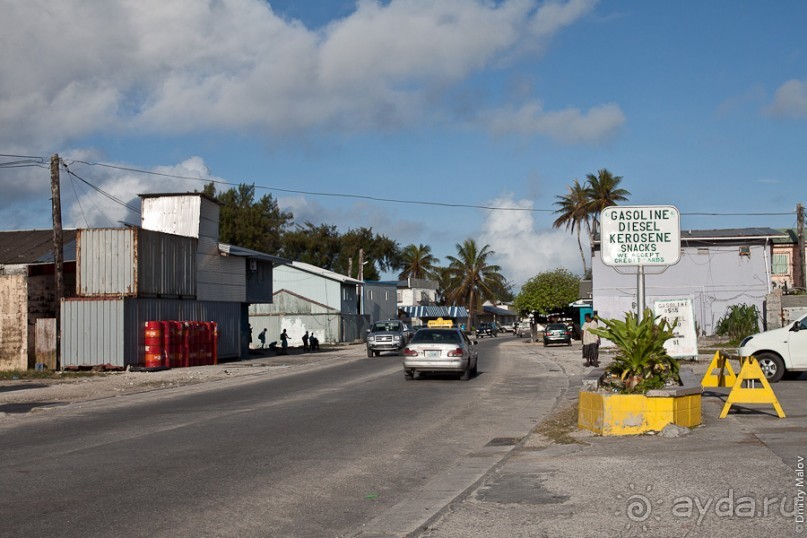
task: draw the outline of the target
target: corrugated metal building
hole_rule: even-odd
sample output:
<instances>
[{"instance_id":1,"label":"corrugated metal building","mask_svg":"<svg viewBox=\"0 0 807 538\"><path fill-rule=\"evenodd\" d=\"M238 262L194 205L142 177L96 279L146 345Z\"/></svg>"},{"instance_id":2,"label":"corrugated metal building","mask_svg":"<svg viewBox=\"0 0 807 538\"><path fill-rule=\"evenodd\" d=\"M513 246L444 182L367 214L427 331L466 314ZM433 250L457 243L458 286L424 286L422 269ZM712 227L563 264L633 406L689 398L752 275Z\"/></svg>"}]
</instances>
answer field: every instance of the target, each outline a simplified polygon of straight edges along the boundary
<instances>
[{"instance_id":1,"label":"corrugated metal building","mask_svg":"<svg viewBox=\"0 0 807 538\"><path fill-rule=\"evenodd\" d=\"M267 328L267 343L278 339L284 327L291 339L290 345L301 345L301 339L305 331L315 334L321 343L351 342L361 338L361 329L367 325L367 319L362 315L358 291L362 285L361 281L305 263L295 261L275 268L273 274L274 299L272 304L252 304L249 309L249 315L254 335Z\"/></svg>"},{"instance_id":2,"label":"corrugated metal building","mask_svg":"<svg viewBox=\"0 0 807 538\"><path fill-rule=\"evenodd\" d=\"M78 234L79 270L79 293L77 298L62 302L62 342L61 357L63 366L111 364L117 366L137 365L144 363L144 325L146 321L215 321L218 325L218 357L223 358L239 357L247 352L249 339L248 318L248 303L272 300L272 267L287 260L251 250L218 242L219 203L201 193L141 195L142 228L101 229L83 230Z\"/></svg>"}]
</instances>

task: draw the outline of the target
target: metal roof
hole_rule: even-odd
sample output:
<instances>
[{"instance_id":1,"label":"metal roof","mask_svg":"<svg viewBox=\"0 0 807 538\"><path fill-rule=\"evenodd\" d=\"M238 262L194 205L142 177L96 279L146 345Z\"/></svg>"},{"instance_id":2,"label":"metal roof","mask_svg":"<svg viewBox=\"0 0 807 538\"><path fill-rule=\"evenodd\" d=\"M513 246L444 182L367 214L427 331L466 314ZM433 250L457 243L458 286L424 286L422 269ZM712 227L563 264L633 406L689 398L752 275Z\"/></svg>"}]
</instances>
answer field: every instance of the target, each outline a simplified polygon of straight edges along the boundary
<instances>
[{"instance_id":1,"label":"metal roof","mask_svg":"<svg viewBox=\"0 0 807 538\"><path fill-rule=\"evenodd\" d=\"M297 261L292 261L286 264L297 269L326 278L344 283L363 284L363 282L359 280L331 271L306 263Z\"/></svg>"},{"instance_id":2,"label":"metal roof","mask_svg":"<svg viewBox=\"0 0 807 538\"><path fill-rule=\"evenodd\" d=\"M439 317L448 318L468 318L467 308L460 306L402 306L398 308L411 318L435 318Z\"/></svg>"},{"instance_id":3,"label":"metal roof","mask_svg":"<svg viewBox=\"0 0 807 538\"><path fill-rule=\"evenodd\" d=\"M283 258L266 254L261 252L246 248L224 243L219 243L218 245L219 251L223 254L227 255L257 259L270 262L276 265L282 265L289 264L290 260Z\"/></svg>"},{"instance_id":4,"label":"metal roof","mask_svg":"<svg viewBox=\"0 0 807 538\"><path fill-rule=\"evenodd\" d=\"M45 230L0 231L0 265L18 265L42 263L53 263L53 230L47 229ZM63 229L63 236L64 247L63 252L64 261L76 261L75 243L76 239L76 229Z\"/></svg>"},{"instance_id":5,"label":"metal roof","mask_svg":"<svg viewBox=\"0 0 807 538\"><path fill-rule=\"evenodd\" d=\"M756 239L775 238L787 236L786 234L778 230L764 227L756 227L754 228L735 228L723 229L701 230L686 230L682 229L680 234L682 242L689 239L696 240L719 240Z\"/></svg>"},{"instance_id":6,"label":"metal roof","mask_svg":"<svg viewBox=\"0 0 807 538\"><path fill-rule=\"evenodd\" d=\"M518 315L517 312L506 309L500 308L493 306L483 306L484 312L493 314L498 315L509 316L513 316Z\"/></svg>"}]
</instances>

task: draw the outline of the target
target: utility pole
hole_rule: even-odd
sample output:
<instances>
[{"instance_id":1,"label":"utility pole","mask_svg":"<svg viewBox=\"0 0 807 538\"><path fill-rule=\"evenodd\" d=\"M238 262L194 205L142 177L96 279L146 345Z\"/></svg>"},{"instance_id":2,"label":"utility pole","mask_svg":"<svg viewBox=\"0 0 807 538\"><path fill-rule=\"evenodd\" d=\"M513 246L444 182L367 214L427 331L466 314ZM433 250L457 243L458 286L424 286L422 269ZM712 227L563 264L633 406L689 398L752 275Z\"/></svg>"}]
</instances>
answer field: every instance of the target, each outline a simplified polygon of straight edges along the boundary
<instances>
[{"instance_id":1,"label":"utility pole","mask_svg":"<svg viewBox=\"0 0 807 538\"><path fill-rule=\"evenodd\" d=\"M358 280L363 281L364 279L364 251L363 249L359 249L358 266Z\"/></svg>"},{"instance_id":2,"label":"utility pole","mask_svg":"<svg viewBox=\"0 0 807 538\"><path fill-rule=\"evenodd\" d=\"M799 269L799 278L796 284L797 286L803 289L807 288L807 264L805 264L805 234L804 230L805 222L805 217L804 206L800 203L796 206L797 218L797 245L798 251L796 257Z\"/></svg>"},{"instance_id":3,"label":"utility pole","mask_svg":"<svg viewBox=\"0 0 807 538\"><path fill-rule=\"evenodd\" d=\"M60 367L60 310L61 300L64 294L63 275L63 240L60 199L60 174L59 167L61 163L58 153L51 156L51 164L50 168L51 174L52 205L53 235L54 279L54 288L56 344L56 360L57 368Z\"/></svg>"}]
</instances>

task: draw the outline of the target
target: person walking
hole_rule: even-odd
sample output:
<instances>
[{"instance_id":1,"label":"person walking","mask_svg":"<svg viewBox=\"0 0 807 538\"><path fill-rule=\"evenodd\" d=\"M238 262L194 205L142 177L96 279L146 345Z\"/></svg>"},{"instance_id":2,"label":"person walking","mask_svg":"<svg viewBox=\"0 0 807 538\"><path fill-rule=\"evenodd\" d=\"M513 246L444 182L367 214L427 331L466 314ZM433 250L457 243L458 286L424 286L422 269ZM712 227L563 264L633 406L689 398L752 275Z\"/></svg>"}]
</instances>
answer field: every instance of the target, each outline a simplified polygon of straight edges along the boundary
<instances>
[{"instance_id":1,"label":"person walking","mask_svg":"<svg viewBox=\"0 0 807 538\"><path fill-rule=\"evenodd\" d=\"M309 335L308 331L306 331L302 338L303 344L303 348L304 352L308 352L309 350Z\"/></svg>"},{"instance_id":2,"label":"person walking","mask_svg":"<svg viewBox=\"0 0 807 538\"><path fill-rule=\"evenodd\" d=\"M260 348L263 349L265 345L267 328L265 328L258 334L258 339L260 343Z\"/></svg>"},{"instance_id":3,"label":"person walking","mask_svg":"<svg viewBox=\"0 0 807 538\"><path fill-rule=\"evenodd\" d=\"M592 329L598 329L597 319L593 319L591 314L587 313L585 316L585 321L581 328L582 334L582 342L583 346L582 350L585 367L599 367L599 359L598 350L600 342L600 338L591 332Z\"/></svg>"},{"instance_id":4,"label":"person walking","mask_svg":"<svg viewBox=\"0 0 807 538\"><path fill-rule=\"evenodd\" d=\"M282 353L285 355L289 354L288 353L288 338L289 338L285 329L284 328L280 336L281 341Z\"/></svg>"}]
</instances>

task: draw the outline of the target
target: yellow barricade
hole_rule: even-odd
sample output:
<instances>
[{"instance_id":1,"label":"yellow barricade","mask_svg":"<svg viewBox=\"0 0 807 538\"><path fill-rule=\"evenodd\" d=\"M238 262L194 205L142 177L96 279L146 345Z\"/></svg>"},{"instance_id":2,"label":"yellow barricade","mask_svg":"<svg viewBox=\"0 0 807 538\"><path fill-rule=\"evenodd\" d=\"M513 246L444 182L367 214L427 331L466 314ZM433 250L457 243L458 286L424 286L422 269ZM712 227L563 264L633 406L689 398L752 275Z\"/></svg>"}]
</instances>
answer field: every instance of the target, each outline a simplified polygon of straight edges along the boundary
<instances>
[{"instance_id":1,"label":"yellow barricade","mask_svg":"<svg viewBox=\"0 0 807 538\"><path fill-rule=\"evenodd\" d=\"M777 399L775 394L760 367L756 358L752 356L745 359L738 375L721 413L719 418L725 418L733 404L772 404L779 418L785 418L785 414ZM762 384L761 388L754 387L757 380ZM752 386L744 386L745 382Z\"/></svg>"},{"instance_id":2,"label":"yellow barricade","mask_svg":"<svg viewBox=\"0 0 807 538\"><path fill-rule=\"evenodd\" d=\"M737 378L732 368L728 357L720 351L716 351L712 360L701 382L702 387L733 387ZM714 373L717 369L717 374Z\"/></svg>"}]
</instances>

